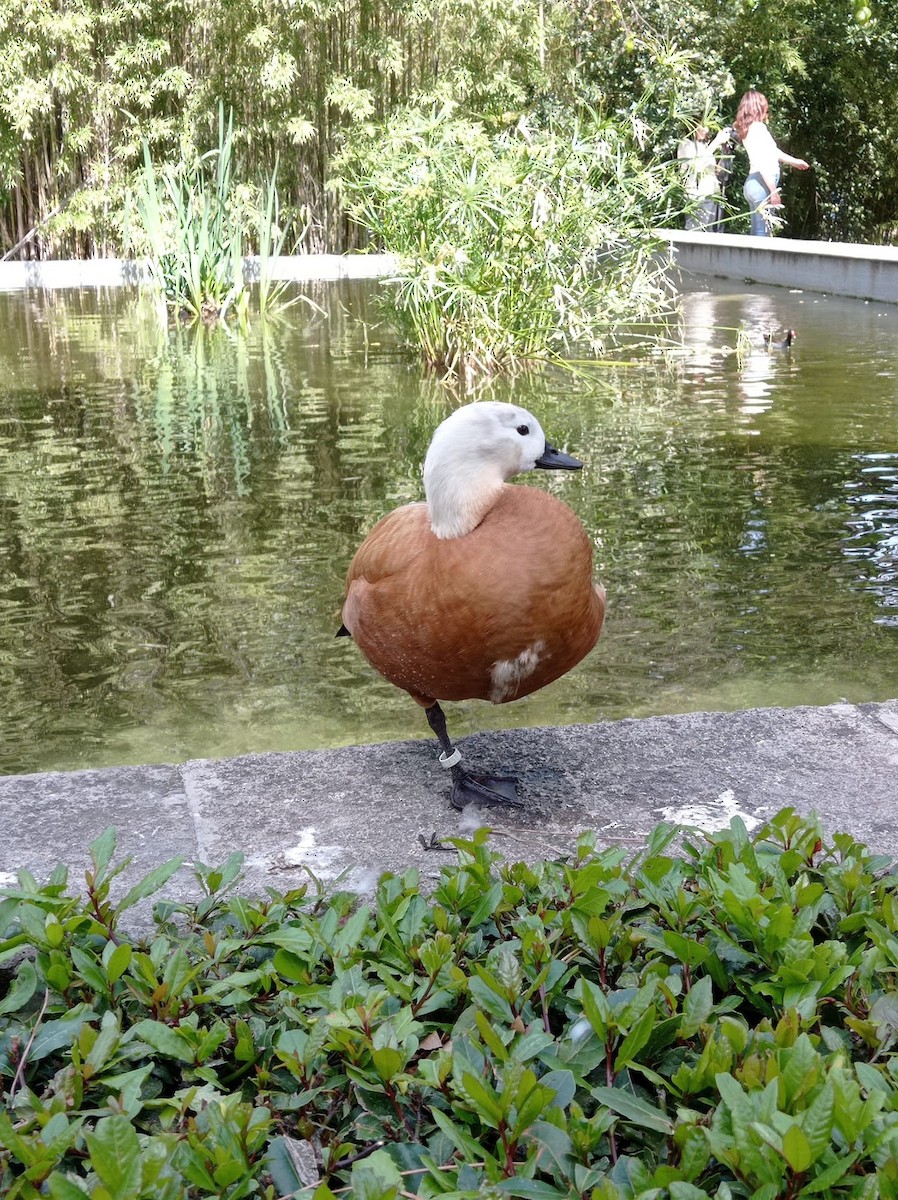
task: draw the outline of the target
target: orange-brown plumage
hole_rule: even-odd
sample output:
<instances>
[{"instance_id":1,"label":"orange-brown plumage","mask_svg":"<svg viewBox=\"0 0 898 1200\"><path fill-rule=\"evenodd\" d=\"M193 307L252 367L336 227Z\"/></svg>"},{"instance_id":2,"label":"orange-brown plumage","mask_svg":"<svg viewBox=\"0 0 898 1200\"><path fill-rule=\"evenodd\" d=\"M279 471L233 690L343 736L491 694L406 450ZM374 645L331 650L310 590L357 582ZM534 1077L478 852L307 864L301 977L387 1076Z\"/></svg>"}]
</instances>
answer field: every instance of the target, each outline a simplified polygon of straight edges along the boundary
<instances>
[{"instance_id":1,"label":"orange-brown plumage","mask_svg":"<svg viewBox=\"0 0 898 1200\"><path fill-rule=\"evenodd\" d=\"M533 414L510 404L480 401L457 410L436 429L424 465L426 502L399 507L376 524L355 555L348 571L342 630L351 634L370 663L389 681L408 692L423 707L442 748L440 762L453 771L452 805L518 803L513 778L473 776L460 765L460 753L450 740L439 700L481 699L501 703L521 698L565 674L589 652L599 637L604 616L605 590L591 581L592 548L581 522L563 502L536 488L507 484L512 476L535 468L577 470L583 463L549 445Z\"/></svg>"},{"instance_id":2,"label":"orange-brown plumage","mask_svg":"<svg viewBox=\"0 0 898 1200\"><path fill-rule=\"evenodd\" d=\"M591 544L580 522L566 504L533 487L505 485L481 522L462 538L439 539L431 532L427 504L411 504L391 512L375 526L349 566L343 619L366 658L383 676L427 707L435 700L481 699L501 703L521 698L565 674L591 650L599 636L604 614L604 590L593 585ZM530 654L503 687L493 675L497 663L510 663Z\"/></svg>"}]
</instances>

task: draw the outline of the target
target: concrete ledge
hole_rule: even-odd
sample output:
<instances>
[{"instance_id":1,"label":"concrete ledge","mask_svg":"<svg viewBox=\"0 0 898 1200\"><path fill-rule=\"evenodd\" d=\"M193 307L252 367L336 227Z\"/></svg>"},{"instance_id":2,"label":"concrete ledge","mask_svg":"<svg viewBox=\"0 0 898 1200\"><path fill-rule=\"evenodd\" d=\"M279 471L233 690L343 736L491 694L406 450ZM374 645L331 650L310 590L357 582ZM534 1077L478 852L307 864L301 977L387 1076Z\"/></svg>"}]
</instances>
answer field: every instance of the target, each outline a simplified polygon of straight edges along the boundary
<instances>
[{"instance_id":1,"label":"concrete ledge","mask_svg":"<svg viewBox=\"0 0 898 1200\"><path fill-rule=\"evenodd\" d=\"M779 238L764 239L745 236L676 230L655 231L669 247L678 271L685 275L708 275L898 304L898 248L841 243L814 242ZM150 276L145 262L114 259L0 263L0 292L33 288L99 288L146 283ZM277 280L314 281L385 278L396 270L396 259L390 254L355 254L342 255L320 254L284 256L271 260L271 277ZM248 282L258 281L260 269L258 256L244 259L244 276Z\"/></svg>"},{"instance_id":2,"label":"concrete ledge","mask_svg":"<svg viewBox=\"0 0 898 1200\"><path fill-rule=\"evenodd\" d=\"M898 303L898 248L847 243L818 242L777 237L765 238L694 231L658 230L658 234L668 243L677 267L685 275L706 275L857 298Z\"/></svg>"},{"instance_id":3,"label":"concrete ledge","mask_svg":"<svg viewBox=\"0 0 898 1200\"><path fill-rule=\"evenodd\" d=\"M493 827L492 845L508 859L529 861L568 854L581 830L596 829L600 843L639 848L647 832L660 820L691 824L710 832L739 815L751 829L784 806L819 814L829 831L849 831L879 852L898 856L898 702L686 715L475 735L462 743L469 765L519 774L522 809L458 814L448 804L448 779L436 762L435 743L425 740L299 753L274 753L169 765L0 777L0 826L9 832L0 845L0 887L13 884L16 871L26 867L43 882L57 863L68 864L75 888L88 862L87 845L109 825L117 826L119 854L135 857L120 883L124 887L175 854L217 865L236 849L246 852L245 891L286 890L308 879L307 869L331 884L345 872L344 886L367 892L382 872L417 867L426 886L453 855L424 849L418 838L468 836L481 822ZM187 866L167 886L167 895L196 898L198 889Z\"/></svg>"},{"instance_id":4,"label":"concrete ledge","mask_svg":"<svg viewBox=\"0 0 898 1200\"><path fill-rule=\"evenodd\" d=\"M90 260L64 260L0 262L0 291L15 291L30 288L102 288L147 283L150 277L146 262L116 259L94 259ZM396 269L393 255L361 254L341 255L319 254L276 257L271 264L271 277L278 280L294 280L301 281L376 278L389 275ZM257 281L261 275L258 256L248 256L244 261L244 276L247 282Z\"/></svg>"}]
</instances>

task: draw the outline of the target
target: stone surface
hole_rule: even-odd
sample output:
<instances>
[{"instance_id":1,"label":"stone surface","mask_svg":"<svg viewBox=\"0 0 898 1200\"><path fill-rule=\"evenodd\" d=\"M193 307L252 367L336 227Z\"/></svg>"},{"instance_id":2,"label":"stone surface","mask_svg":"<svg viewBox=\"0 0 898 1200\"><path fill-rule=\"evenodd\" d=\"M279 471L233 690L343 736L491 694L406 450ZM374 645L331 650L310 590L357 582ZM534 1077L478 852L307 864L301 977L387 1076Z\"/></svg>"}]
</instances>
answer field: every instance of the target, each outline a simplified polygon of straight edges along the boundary
<instances>
[{"instance_id":1,"label":"stone surface","mask_svg":"<svg viewBox=\"0 0 898 1200\"><path fill-rule=\"evenodd\" d=\"M58 861L70 865L74 885L88 863L87 846L108 824L117 826L119 853L135 857L119 885L127 887L155 866L180 853L187 863L167 886L167 893L183 899L198 892L189 866L195 859L217 865L236 849L247 856L243 891L284 890L314 877L367 892L383 871L415 867L431 882L453 854L424 848L422 840L469 835L482 822L494 829L493 845L508 858L530 860L569 853L580 831L595 829L601 843L637 847L660 819L719 830L738 814L751 829L786 805L819 814L829 831L850 831L880 853L898 854L898 701L876 704L690 714L557 728L518 730L476 735L460 742L469 767L519 774L522 808L456 813L448 804L448 779L436 762L435 743L415 741L300 753L273 753L159 766L0 777L0 884L11 884L22 867L44 880Z\"/></svg>"},{"instance_id":2,"label":"stone surface","mask_svg":"<svg viewBox=\"0 0 898 1200\"><path fill-rule=\"evenodd\" d=\"M178 766L162 765L0 777L0 888L14 883L17 871L25 867L43 883L59 863L68 866L70 887L83 887L84 872L90 865L89 845L109 826L117 828L116 862L129 857L133 860L119 882L119 893L160 864L180 855L192 863L196 854L196 834ZM196 892L192 874L182 868L169 890L171 895L193 896Z\"/></svg>"},{"instance_id":3,"label":"stone surface","mask_svg":"<svg viewBox=\"0 0 898 1200\"><path fill-rule=\"evenodd\" d=\"M893 303L898 302L898 247L832 242L815 242L785 237L759 238L742 235L663 229L655 231L671 252L678 271L684 275L713 276ZM114 259L91 260L19 261L0 263L0 291L42 288L110 287L147 283L149 270L144 262ZM277 257L268 265L272 278L298 281L377 278L391 275L396 269L395 258L387 254L314 254ZM259 259L251 256L244 259L244 277L249 281L259 279Z\"/></svg>"},{"instance_id":4,"label":"stone surface","mask_svg":"<svg viewBox=\"0 0 898 1200\"><path fill-rule=\"evenodd\" d=\"M839 242L819 242L783 237L764 238L702 231L658 230L658 234L666 241L677 269L683 275L711 276L848 297L898 303L898 248Z\"/></svg>"},{"instance_id":5,"label":"stone surface","mask_svg":"<svg viewBox=\"0 0 898 1200\"><path fill-rule=\"evenodd\" d=\"M78 260L35 260L0 262L0 291L15 291L30 288L56 289L60 288L111 287L150 283L150 271L146 261L107 258ZM306 281L311 280L363 279L387 276L395 271L395 258L389 254L312 254L275 257L269 261L269 272L273 279ZM259 281L260 263L258 256L246 256L243 263L245 281Z\"/></svg>"}]
</instances>

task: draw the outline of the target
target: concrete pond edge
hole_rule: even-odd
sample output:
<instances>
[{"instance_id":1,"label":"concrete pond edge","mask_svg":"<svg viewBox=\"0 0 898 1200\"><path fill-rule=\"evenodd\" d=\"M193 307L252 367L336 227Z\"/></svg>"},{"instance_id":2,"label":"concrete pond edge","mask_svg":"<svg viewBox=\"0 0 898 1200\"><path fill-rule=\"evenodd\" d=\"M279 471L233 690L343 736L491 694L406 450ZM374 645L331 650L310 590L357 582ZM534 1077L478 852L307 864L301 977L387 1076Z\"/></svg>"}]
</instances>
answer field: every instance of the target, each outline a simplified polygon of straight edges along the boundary
<instances>
[{"instance_id":1,"label":"concrete pond edge","mask_svg":"<svg viewBox=\"0 0 898 1200\"><path fill-rule=\"evenodd\" d=\"M599 845L619 845L636 853L659 820L711 833L739 817L751 831L785 806L819 816L827 832L848 831L878 853L898 854L898 699L876 703L695 713L475 734L460 741L468 764L518 774L523 808L454 812L449 805L447 782L436 761L436 745L425 739L321 750L248 754L232 758L0 777L0 887L12 885L22 868L45 881L59 862L67 864L75 888L89 863L88 846L110 824L118 829L118 856L132 858L119 883L126 888L164 861L180 855L186 863L166 886L166 895L181 899L199 898L191 863L221 864L236 849L246 854L242 892L283 891L313 877L325 884L369 893L382 873L417 869L426 888L455 854L441 839L469 835L482 824L492 829L491 844L506 860L536 861L569 855L583 830L596 830Z\"/></svg>"}]
</instances>

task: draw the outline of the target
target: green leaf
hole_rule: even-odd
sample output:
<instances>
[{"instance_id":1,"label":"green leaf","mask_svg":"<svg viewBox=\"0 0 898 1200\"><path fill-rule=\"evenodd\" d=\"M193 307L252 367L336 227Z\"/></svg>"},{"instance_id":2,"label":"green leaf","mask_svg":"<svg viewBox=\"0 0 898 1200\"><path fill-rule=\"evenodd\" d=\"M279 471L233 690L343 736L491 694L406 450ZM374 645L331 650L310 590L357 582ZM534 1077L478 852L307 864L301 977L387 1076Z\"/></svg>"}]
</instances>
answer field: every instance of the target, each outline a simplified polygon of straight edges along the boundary
<instances>
[{"instance_id":1,"label":"green leaf","mask_svg":"<svg viewBox=\"0 0 898 1200\"><path fill-rule=\"evenodd\" d=\"M143 1085L153 1072L155 1068L155 1063L148 1063L143 1066L130 1071L114 1074L105 1074L98 1077L98 1081L113 1096L119 1098L124 1111L133 1119L143 1106L140 1096Z\"/></svg>"},{"instance_id":2,"label":"green leaf","mask_svg":"<svg viewBox=\"0 0 898 1200\"><path fill-rule=\"evenodd\" d=\"M797 1124L793 1124L783 1136L782 1141L782 1153L792 1170L797 1173L804 1173L810 1166L813 1160L811 1148L807 1138L803 1131Z\"/></svg>"},{"instance_id":3,"label":"green leaf","mask_svg":"<svg viewBox=\"0 0 898 1200\"><path fill-rule=\"evenodd\" d=\"M784 1094L781 1100L781 1107L785 1110L789 1110L795 1098L813 1084L817 1068L821 1061L819 1056L807 1034L802 1033L787 1053L788 1059L781 1075Z\"/></svg>"},{"instance_id":4,"label":"green leaf","mask_svg":"<svg viewBox=\"0 0 898 1200\"><path fill-rule=\"evenodd\" d=\"M314 1147L311 1142L285 1136L280 1136L273 1139L268 1149L265 1159L266 1170L271 1174L280 1195L291 1195L303 1188L317 1185L320 1176Z\"/></svg>"},{"instance_id":5,"label":"green leaf","mask_svg":"<svg viewBox=\"0 0 898 1200\"><path fill-rule=\"evenodd\" d=\"M209 870L208 874L199 876L211 895L225 891L237 877L243 865L245 856L243 852L234 851L228 857L223 865Z\"/></svg>"},{"instance_id":6,"label":"green leaf","mask_svg":"<svg viewBox=\"0 0 898 1200\"><path fill-rule=\"evenodd\" d=\"M116 982L130 965L132 954L132 946L125 941L117 946L110 942L107 948L112 947L111 953L107 956L104 950L103 961L110 984Z\"/></svg>"},{"instance_id":7,"label":"green leaf","mask_svg":"<svg viewBox=\"0 0 898 1200\"><path fill-rule=\"evenodd\" d=\"M392 1157L383 1150L378 1150L352 1166L351 1179L353 1195L359 1200L390 1200L397 1195L402 1185L402 1176Z\"/></svg>"},{"instance_id":8,"label":"green leaf","mask_svg":"<svg viewBox=\"0 0 898 1200\"><path fill-rule=\"evenodd\" d=\"M116 1200L128 1200L139 1195L141 1188L140 1142L127 1117L117 1115L100 1119L94 1132L85 1135L92 1166L97 1175Z\"/></svg>"},{"instance_id":9,"label":"green leaf","mask_svg":"<svg viewBox=\"0 0 898 1200\"><path fill-rule=\"evenodd\" d=\"M500 1022L507 1024L513 1020L513 1014L507 1000L500 995L478 974L468 980L468 989L472 999L486 1012Z\"/></svg>"},{"instance_id":10,"label":"green leaf","mask_svg":"<svg viewBox=\"0 0 898 1200\"><path fill-rule=\"evenodd\" d=\"M379 1076L384 1082L392 1081L403 1068L403 1057L398 1050L392 1047L386 1046L372 1051L372 1061Z\"/></svg>"},{"instance_id":11,"label":"green leaf","mask_svg":"<svg viewBox=\"0 0 898 1200\"><path fill-rule=\"evenodd\" d=\"M669 1186L670 1200L709 1200L709 1193L689 1182L683 1181L674 1181Z\"/></svg>"},{"instance_id":12,"label":"green leaf","mask_svg":"<svg viewBox=\"0 0 898 1200\"><path fill-rule=\"evenodd\" d=\"M744 1090L731 1074L720 1072L715 1077L715 1083L723 1101L729 1109L735 1126L745 1129L754 1119L754 1113L753 1108Z\"/></svg>"},{"instance_id":13,"label":"green leaf","mask_svg":"<svg viewBox=\"0 0 898 1200\"><path fill-rule=\"evenodd\" d=\"M616 1073L635 1060L639 1052L647 1043L658 1015L653 1007L649 1007L635 1023L621 1043L615 1059L614 1069Z\"/></svg>"},{"instance_id":14,"label":"green leaf","mask_svg":"<svg viewBox=\"0 0 898 1200\"><path fill-rule=\"evenodd\" d=\"M681 934L674 931L666 930L662 936L663 943L675 954L679 961L693 968L698 966L705 962L709 954L708 947L692 939L687 938Z\"/></svg>"},{"instance_id":15,"label":"green leaf","mask_svg":"<svg viewBox=\"0 0 898 1200\"><path fill-rule=\"evenodd\" d=\"M813 1163L817 1161L830 1147L834 1118L835 1105L833 1087L827 1082L815 1098L813 1102L801 1117L801 1125L809 1143Z\"/></svg>"},{"instance_id":16,"label":"green leaf","mask_svg":"<svg viewBox=\"0 0 898 1200\"><path fill-rule=\"evenodd\" d=\"M334 940L331 952L334 959L350 955L357 947L369 926L371 919L371 911L367 905L361 905L342 927Z\"/></svg>"},{"instance_id":17,"label":"green leaf","mask_svg":"<svg viewBox=\"0 0 898 1200\"><path fill-rule=\"evenodd\" d=\"M502 896L503 887L502 883L497 881L485 892L468 919L469 928L475 928L492 916L496 909Z\"/></svg>"},{"instance_id":18,"label":"green leaf","mask_svg":"<svg viewBox=\"0 0 898 1200\"><path fill-rule=\"evenodd\" d=\"M71 951L71 958L73 963L82 979L99 995L105 995L108 989L108 977L95 957L77 946L72 946Z\"/></svg>"},{"instance_id":19,"label":"green leaf","mask_svg":"<svg viewBox=\"0 0 898 1200\"><path fill-rule=\"evenodd\" d=\"M611 1016L607 1000L601 989L586 978L581 978L580 983L580 994L584 1013L598 1038L603 1043L606 1039L608 1030L611 1020Z\"/></svg>"},{"instance_id":20,"label":"green leaf","mask_svg":"<svg viewBox=\"0 0 898 1200\"><path fill-rule=\"evenodd\" d=\"M163 1056L177 1059L184 1062L194 1062L194 1050L178 1032L161 1022L146 1018L131 1027L126 1036L127 1040L138 1039Z\"/></svg>"},{"instance_id":21,"label":"green leaf","mask_svg":"<svg viewBox=\"0 0 898 1200\"><path fill-rule=\"evenodd\" d=\"M687 1181L691 1181L697 1178L704 1170L710 1160L710 1151L707 1138L701 1129L692 1126L687 1133L681 1149L679 1166Z\"/></svg>"},{"instance_id":22,"label":"green leaf","mask_svg":"<svg viewBox=\"0 0 898 1200\"><path fill-rule=\"evenodd\" d=\"M502 1039L488 1020L483 1011L479 1009L474 1014L475 1024L485 1045L499 1062L507 1061L509 1052Z\"/></svg>"},{"instance_id":23,"label":"green leaf","mask_svg":"<svg viewBox=\"0 0 898 1200\"><path fill-rule=\"evenodd\" d=\"M337 1200L336 1196L326 1183L322 1182L318 1186L313 1194L313 1200Z\"/></svg>"},{"instance_id":24,"label":"green leaf","mask_svg":"<svg viewBox=\"0 0 898 1200\"><path fill-rule=\"evenodd\" d=\"M828 1167L815 1176L801 1188L798 1196L815 1195L828 1192L836 1184L849 1177L855 1162L860 1158L861 1150L839 1158Z\"/></svg>"},{"instance_id":25,"label":"green leaf","mask_svg":"<svg viewBox=\"0 0 898 1200\"><path fill-rule=\"evenodd\" d=\"M621 1089L604 1086L591 1088L591 1095L602 1104L637 1126L669 1135L673 1132L674 1124L660 1109L646 1101Z\"/></svg>"},{"instance_id":26,"label":"green leaf","mask_svg":"<svg viewBox=\"0 0 898 1200\"><path fill-rule=\"evenodd\" d=\"M574 1075L570 1070L562 1069L556 1069L545 1073L539 1080L540 1086L551 1088L555 1094L551 1102L551 1107L566 1110L574 1099L576 1094L577 1086Z\"/></svg>"},{"instance_id":27,"label":"green leaf","mask_svg":"<svg viewBox=\"0 0 898 1200\"><path fill-rule=\"evenodd\" d=\"M693 984L683 1003L680 1030L681 1036L685 1038L691 1037L701 1029L707 1022L713 1010L712 982L710 976L704 976Z\"/></svg>"},{"instance_id":28,"label":"green leaf","mask_svg":"<svg viewBox=\"0 0 898 1200\"><path fill-rule=\"evenodd\" d=\"M180 855L172 859L153 870L129 890L125 895L116 905L116 913L120 914L140 901L158 892L183 864L184 856Z\"/></svg>"},{"instance_id":29,"label":"green leaf","mask_svg":"<svg viewBox=\"0 0 898 1200\"><path fill-rule=\"evenodd\" d=\"M99 1073L110 1057L119 1042L120 1034L118 1019L112 1012L106 1012L101 1023L101 1028L85 1060L93 1069L94 1073Z\"/></svg>"},{"instance_id":30,"label":"green leaf","mask_svg":"<svg viewBox=\"0 0 898 1200\"><path fill-rule=\"evenodd\" d=\"M38 986L38 977L33 963L26 958L19 966L15 977L7 994L0 1002L0 1014L14 1013L24 1008L32 998Z\"/></svg>"},{"instance_id":31,"label":"green leaf","mask_svg":"<svg viewBox=\"0 0 898 1200\"><path fill-rule=\"evenodd\" d=\"M572 1164L572 1155L573 1145L570 1136L565 1130L546 1120L536 1120L529 1128L526 1135L527 1142L535 1143L539 1148L539 1166L541 1171L559 1179L570 1175Z\"/></svg>"},{"instance_id":32,"label":"green leaf","mask_svg":"<svg viewBox=\"0 0 898 1200\"><path fill-rule=\"evenodd\" d=\"M99 878L105 873L116 847L116 829L111 825L105 829L89 847L91 859L94 866L95 877Z\"/></svg>"},{"instance_id":33,"label":"green leaf","mask_svg":"<svg viewBox=\"0 0 898 1200\"><path fill-rule=\"evenodd\" d=\"M273 965L278 974L287 980L303 982L308 981L310 974L310 967L307 959L287 950L278 949L273 958Z\"/></svg>"},{"instance_id":34,"label":"green leaf","mask_svg":"<svg viewBox=\"0 0 898 1200\"><path fill-rule=\"evenodd\" d=\"M198 973L199 968L192 965L184 947L180 945L167 959L163 975L163 982L167 987L166 999L170 1002L178 999L183 995L190 981Z\"/></svg>"},{"instance_id":35,"label":"green leaf","mask_svg":"<svg viewBox=\"0 0 898 1200\"><path fill-rule=\"evenodd\" d=\"M29 1166L36 1160L31 1140L18 1134L14 1126L4 1110L0 1108L0 1147L10 1152L23 1166Z\"/></svg>"},{"instance_id":36,"label":"green leaf","mask_svg":"<svg viewBox=\"0 0 898 1200\"><path fill-rule=\"evenodd\" d=\"M570 1190L560 1190L547 1183L537 1180L531 1180L519 1175L511 1179L501 1180L490 1189L500 1195L507 1195L525 1200L563 1200L571 1195Z\"/></svg>"},{"instance_id":37,"label":"green leaf","mask_svg":"<svg viewBox=\"0 0 898 1200\"><path fill-rule=\"evenodd\" d=\"M29 1050L29 1061L38 1061L63 1048L69 1049L74 1043L84 1022L97 1019L97 1013L83 1005L77 1007L57 1020L43 1023L39 1028Z\"/></svg>"},{"instance_id":38,"label":"green leaf","mask_svg":"<svg viewBox=\"0 0 898 1200\"><path fill-rule=\"evenodd\" d=\"M88 1200L88 1193L84 1191L77 1184L55 1170L47 1179L50 1196L55 1200Z\"/></svg>"},{"instance_id":39,"label":"green leaf","mask_svg":"<svg viewBox=\"0 0 898 1200\"><path fill-rule=\"evenodd\" d=\"M454 1147L463 1155L473 1162L480 1161L483 1152L483 1148L478 1141L467 1133L462 1127L441 1111L437 1109L431 1109L431 1115L435 1123Z\"/></svg>"},{"instance_id":40,"label":"green leaf","mask_svg":"<svg viewBox=\"0 0 898 1200\"><path fill-rule=\"evenodd\" d=\"M469 1072L463 1072L461 1083L462 1087L481 1118L491 1127L497 1128L502 1119L503 1113L503 1107L495 1091Z\"/></svg>"}]
</instances>

